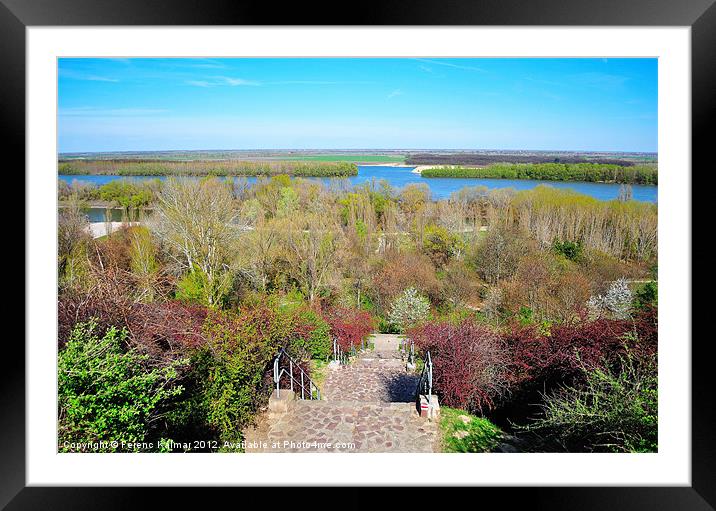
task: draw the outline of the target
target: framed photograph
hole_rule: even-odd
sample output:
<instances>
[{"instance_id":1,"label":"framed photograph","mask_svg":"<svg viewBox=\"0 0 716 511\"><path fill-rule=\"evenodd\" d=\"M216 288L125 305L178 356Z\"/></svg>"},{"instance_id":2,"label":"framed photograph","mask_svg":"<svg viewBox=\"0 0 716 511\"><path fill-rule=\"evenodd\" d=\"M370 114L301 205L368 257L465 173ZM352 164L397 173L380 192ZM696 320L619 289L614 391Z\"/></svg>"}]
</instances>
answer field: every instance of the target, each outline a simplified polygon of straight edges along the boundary
<instances>
[{"instance_id":1,"label":"framed photograph","mask_svg":"<svg viewBox=\"0 0 716 511\"><path fill-rule=\"evenodd\" d=\"M360 10L349 26L312 5L275 12L251 2L228 8L219 1L198 8L191 2L2 2L1 88L6 150L25 168L26 344L4 376L1 503L11 509L33 509L52 499L54 509L124 508L144 486L437 486L518 487L526 503L552 509L712 509L716 500L712 384L704 339L692 337L692 167L706 165L706 131L716 100L711 78L716 64L716 9L709 0L654 6L640 0L617 6L553 2L399 6L396 2Z\"/></svg>"}]
</instances>

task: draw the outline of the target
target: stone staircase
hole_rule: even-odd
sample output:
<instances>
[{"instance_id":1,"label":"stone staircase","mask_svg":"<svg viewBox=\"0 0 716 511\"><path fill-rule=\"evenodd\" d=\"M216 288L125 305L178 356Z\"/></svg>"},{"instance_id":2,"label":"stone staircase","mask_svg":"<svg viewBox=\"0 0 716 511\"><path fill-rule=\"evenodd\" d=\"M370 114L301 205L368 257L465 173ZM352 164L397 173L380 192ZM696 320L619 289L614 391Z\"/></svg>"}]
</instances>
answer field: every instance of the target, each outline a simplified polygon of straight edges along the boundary
<instances>
[{"instance_id":1,"label":"stone staircase","mask_svg":"<svg viewBox=\"0 0 716 511\"><path fill-rule=\"evenodd\" d=\"M246 432L247 452L434 452L438 449L439 431L437 423L420 417L417 412L414 397L418 376L407 372L399 351L397 336L376 334L373 339L376 349L363 352L348 364L331 369L322 388L322 401L294 400L287 402L285 408L269 412L259 419L258 426Z\"/></svg>"}]
</instances>

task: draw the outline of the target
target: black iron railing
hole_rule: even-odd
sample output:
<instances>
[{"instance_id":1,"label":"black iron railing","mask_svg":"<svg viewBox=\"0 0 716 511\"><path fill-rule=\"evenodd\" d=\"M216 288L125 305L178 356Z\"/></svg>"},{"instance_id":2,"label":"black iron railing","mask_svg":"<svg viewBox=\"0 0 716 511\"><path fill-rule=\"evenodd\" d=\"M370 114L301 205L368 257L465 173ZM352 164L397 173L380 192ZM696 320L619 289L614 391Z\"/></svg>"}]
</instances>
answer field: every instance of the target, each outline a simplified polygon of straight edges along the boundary
<instances>
[{"instance_id":1,"label":"black iron railing","mask_svg":"<svg viewBox=\"0 0 716 511\"><path fill-rule=\"evenodd\" d=\"M424 358L424 363L416 390L416 400L419 400L420 396L425 395L429 405L432 405L431 401L433 382L433 366L430 352L426 351Z\"/></svg>"},{"instance_id":2,"label":"black iron railing","mask_svg":"<svg viewBox=\"0 0 716 511\"><path fill-rule=\"evenodd\" d=\"M414 343L411 339L407 338L403 338L401 342L401 351L402 355L407 361L407 363L414 366L415 364L415 347Z\"/></svg>"}]
</instances>

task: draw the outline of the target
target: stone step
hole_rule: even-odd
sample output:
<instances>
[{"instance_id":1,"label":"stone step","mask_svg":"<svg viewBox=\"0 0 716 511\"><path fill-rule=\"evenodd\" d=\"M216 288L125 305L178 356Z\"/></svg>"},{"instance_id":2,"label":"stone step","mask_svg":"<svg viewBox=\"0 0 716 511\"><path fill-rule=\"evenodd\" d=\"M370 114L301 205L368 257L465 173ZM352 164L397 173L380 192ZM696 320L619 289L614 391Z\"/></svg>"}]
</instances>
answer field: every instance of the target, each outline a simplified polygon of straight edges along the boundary
<instances>
[{"instance_id":1,"label":"stone step","mask_svg":"<svg viewBox=\"0 0 716 511\"><path fill-rule=\"evenodd\" d=\"M352 400L304 400L298 399L293 402L293 407L298 407L319 408L323 407L336 408L345 408L354 409L366 406L371 406L376 408L397 409L395 410L403 409L416 411L415 402L368 402Z\"/></svg>"},{"instance_id":2,"label":"stone step","mask_svg":"<svg viewBox=\"0 0 716 511\"><path fill-rule=\"evenodd\" d=\"M357 401L345 400L341 401L296 401L284 414L271 414L265 427L247 436L247 440L258 442L257 446L247 447L247 452L435 452L439 441L439 430L436 422L419 417L414 403L368 403Z\"/></svg>"}]
</instances>

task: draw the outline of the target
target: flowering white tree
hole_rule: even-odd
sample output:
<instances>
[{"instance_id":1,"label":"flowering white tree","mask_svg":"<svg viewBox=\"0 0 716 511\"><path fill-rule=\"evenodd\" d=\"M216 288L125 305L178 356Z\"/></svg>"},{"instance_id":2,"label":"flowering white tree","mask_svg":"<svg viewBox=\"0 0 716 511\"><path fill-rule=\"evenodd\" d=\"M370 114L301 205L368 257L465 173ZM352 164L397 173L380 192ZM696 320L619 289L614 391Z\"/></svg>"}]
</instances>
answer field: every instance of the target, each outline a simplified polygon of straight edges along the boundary
<instances>
[{"instance_id":1,"label":"flowering white tree","mask_svg":"<svg viewBox=\"0 0 716 511\"><path fill-rule=\"evenodd\" d=\"M399 296L396 299L392 305L388 318L390 323L396 327L401 332L410 326L422 320L427 318L430 308L430 303L428 298L420 294L416 289L411 287L407 289Z\"/></svg>"},{"instance_id":2,"label":"flowering white tree","mask_svg":"<svg viewBox=\"0 0 716 511\"><path fill-rule=\"evenodd\" d=\"M626 281L623 277L613 282L605 295L598 295L590 297L586 304L588 309L590 318L594 319L606 315L610 315L616 319L626 319L630 317L630 312L633 297Z\"/></svg>"}]
</instances>

